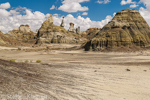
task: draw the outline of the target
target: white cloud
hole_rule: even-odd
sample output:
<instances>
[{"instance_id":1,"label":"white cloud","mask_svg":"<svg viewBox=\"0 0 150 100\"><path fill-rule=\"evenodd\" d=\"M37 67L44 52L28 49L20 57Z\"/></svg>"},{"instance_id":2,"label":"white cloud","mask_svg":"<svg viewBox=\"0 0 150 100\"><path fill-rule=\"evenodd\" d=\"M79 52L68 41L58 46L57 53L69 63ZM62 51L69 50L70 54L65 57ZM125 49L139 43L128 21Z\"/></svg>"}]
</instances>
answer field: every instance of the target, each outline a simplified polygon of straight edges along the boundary
<instances>
[{"instance_id":1,"label":"white cloud","mask_svg":"<svg viewBox=\"0 0 150 100\"><path fill-rule=\"evenodd\" d=\"M68 3L75 2L79 3L91 1L89 0L65 0L61 2L64 3Z\"/></svg>"},{"instance_id":2,"label":"white cloud","mask_svg":"<svg viewBox=\"0 0 150 100\"><path fill-rule=\"evenodd\" d=\"M148 0L140 0L139 3L143 3L146 7L146 9L150 11L150 1Z\"/></svg>"},{"instance_id":3,"label":"white cloud","mask_svg":"<svg viewBox=\"0 0 150 100\"><path fill-rule=\"evenodd\" d=\"M83 12L82 15L88 15L88 13L87 12Z\"/></svg>"},{"instance_id":4,"label":"white cloud","mask_svg":"<svg viewBox=\"0 0 150 100\"><path fill-rule=\"evenodd\" d=\"M103 4L101 3L106 4L112 1L108 0L99 0L95 2L98 2L96 3Z\"/></svg>"},{"instance_id":5,"label":"white cloud","mask_svg":"<svg viewBox=\"0 0 150 100\"><path fill-rule=\"evenodd\" d=\"M122 0L120 4L122 5L131 4L133 3L132 0L129 0L125 1L127 0Z\"/></svg>"},{"instance_id":6,"label":"white cloud","mask_svg":"<svg viewBox=\"0 0 150 100\"><path fill-rule=\"evenodd\" d=\"M65 29L68 30L70 26L70 24L68 23L73 22L74 23L74 27L77 28L79 25L81 29L81 31L84 31L88 29L89 28L95 27L100 28L101 28L109 22L112 18L112 16L108 15L104 20L100 21L92 21L90 18L86 17L88 18L84 18L80 16L79 15L76 19L73 15L69 14L65 17ZM62 20L62 17L54 17L56 16L53 17L54 21L55 26L56 25L60 25Z\"/></svg>"},{"instance_id":7,"label":"white cloud","mask_svg":"<svg viewBox=\"0 0 150 100\"><path fill-rule=\"evenodd\" d=\"M51 5L53 6L49 9L51 10L55 9L55 5Z\"/></svg>"},{"instance_id":8,"label":"white cloud","mask_svg":"<svg viewBox=\"0 0 150 100\"><path fill-rule=\"evenodd\" d=\"M11 7L9 2L5 3L0 4L0 9L7 9Z\"/></svg>"},{"instance_id":9,"label":"white cloud","mask_svg":"<svg viewBox=\"0 0 150 100\"><path fill-rule=\"evenodd\" d=\"M62 11L71 13L72 12L83 11L87 11L90 9L88 7L84 6L82 7L80 3L89 1L91 0L66 0L62 1L63 6L62 4L58 9L58 10L62 10Z\"/></svg>"},{"instance_id":10,"label":"white cloud","mask_svg":"<svg viewBox=\"0 0 150 100\"><path fill-rule=\"evenodd\" d=\"M0 18L0 30L5 33L6 33L11 30L13 30L13 29L18 27L22 24L28 24L30 26L31 30L35 31L40 28L42 24L46 19L49 15L49 14L44 15L44 14L38 11L32 12L30 11L32 10L26 9L25 10L25 15L17 14L10 16L2 18ZM94 27L101 28L111 20L112 18L111 16L107 16L106 19L105 19L101 21L92 21L90 18L86 17L88 18L84 18L80 16L79 15L76 19L73 15L69 14L66 16L65 17L65 29L68 30L70 26L69 23L72 22L75 24L75 28L77 28L79 26L81 27L81 31L84 31L91 27ZM59 14L54 14L53 16L54 24L60 26L62 20L62 16L58 15Z\"/></svg>"},{"instance_id":11,"label":"white cloud","mask_svg":"<svg viewBox=\"0 0 150 100\"><path fill-rule=\"evenodd\" d=\"M135 8L139 6L139 4L138 6L136 1L129 0L125 1L127 0L122 0L120 4L123 5L131 4L130 7L131 8Z\"/></svg>"},{"instance_id":12,"label":"white cloud","mask_svg":"<svg viewBox=\"0 0 150 100\"><path fill-rule=\"evenodd\" d=\"M10 15L10 11L9 13L8 11L4 9L0 9L0 17L8 17Z\"/></svg>"},{"instance_id":13,"label":"white cloud","mask_svg":"<svg viewBox=\"0 0 150 100\"><path fill-rule=\"evenodd\" d=\"M38 11L33 12L25 7L18 7L14 9L12 9L9 11L8 11L4 9L0 9L0 31L7 33L9 31L13 30L13 29L18 27L22 24L28 24L30 26L31 30L35 31L40 28L42 24L46 19L49 15L50 14L45 14ZM81 31L84 31L91 27L94 27L101 28L111 20L112 18L111 16L107 16L104 20L100 21L93 21L89 18L88 17L86 18L80 16L80 15L77 17L72 16L74 15L68 14L68 15L63 17L65 17L65 29L68 30L70 26L69 23L72 22L75 24L75 28L77 28L79 26L81 27ZM53 14L53 16L54 24L60 26L60 25L62 21L62 16L61 16L58 14ZM84 0L80 0L77 2L81 2Z\"/></svg>"},{"instance_id":14,"label":"white cloud","mask_svg":"<svg viewBox=\"0 0 150 100\"><path fill-rule=\"evenodd\" d=\"M149 25L150 25L150 4L149 0L140 0L139 3L143 3L144 4L146 8L140 7L139 11L141 15L142 15Z\"/></svg>"},{"instance_id":15,"label":"white cloud","mask_svg":"<svg viewBox=\"0 0 150 100\"><path fill-rule=\"evenodd\" d=\"M10 10L10 12L12 15L16 15L20 13L15 10Z\"/></svg>"},{"instance_id":16,"label":"white cloud","mask_svg":"<svg viewBox=\"0 0 150 100\"><path fill-rule=\"evenodd\" d=\"M13 10L8 11L4 9L0 9L0 31L1 31L5 33L7 33L9 31L13 30L13 29L18 27L22 24L28 24L33 31L35 31L35 30L40 28L41 26L41 25L48 15L44 15L44 14L38 11L32 12L31 10L24 7L19 7ZM23 15L21 14L24 13Z\"/></svg>"},{"instance_id":17,"label":"white cloud","mask_svg":"<svg viewBox=\"0 0 150 100\"><path fill-rule=\"evenodd\" d=\"M134 5L130 5L130 8L135 8L139 6L140 5L132 4Z\"/></svg>"},{"instance_id":18,"label":"white cloud","mask_svg":"<svg viewBox=\"0 0 150 100\"><path fill-rule=\"evenodd\" d=\"M116 13L115 11L113 14L113 18L116 14Z\"/></svg>"},{"instance_id":19,"label":"white cloud","mask_svg":"<svg viewBox=\"0 0 150 100\"><path fill-rule=\"evenodd\" d=\"M150 11L149 10L142 7L139 9L140 14L142 15L149 25L150 25L150 16L149 18L150 14Z\"/></svg>"}]
</instances>

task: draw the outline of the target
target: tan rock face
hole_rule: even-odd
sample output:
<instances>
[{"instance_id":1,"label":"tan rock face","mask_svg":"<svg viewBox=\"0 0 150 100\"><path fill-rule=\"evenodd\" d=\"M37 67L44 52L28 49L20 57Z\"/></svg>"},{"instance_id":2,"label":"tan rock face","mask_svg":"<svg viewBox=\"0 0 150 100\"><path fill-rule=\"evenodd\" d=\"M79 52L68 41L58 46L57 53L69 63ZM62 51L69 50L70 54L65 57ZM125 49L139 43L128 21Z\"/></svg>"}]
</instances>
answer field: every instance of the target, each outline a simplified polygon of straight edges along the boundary
<instances>
[{"instance_id":1,"label":"tan rock face","mask_svg":"<svg viewBox=\"0 0 150 100\"><path fill-rule=\"evenodd\" d=\"M53 24L53 17L51 13L50 16L43 22L42 27L47 27L52 24Z\"/></svg>"},{"instance_id":2,"label":"tan rock face","mask_svg":"<svg viewBox=\"0 0 150 100\"><path fill-rule=\"evenodd\" d=\"M20 25L20 27L18 28L16 28L11 31L10 30L8 34L5 34L11 39L13 39L17 41L15 42L19 41L25 43L35 43L35 35L37 34L32 31L31 30L29 26L30 25Z\"/></svg>"},{"instance_id":3,"label":"tan rock face","mask_svg":"<svg viewBox=\"0 0 150 100\"><path fill-rule=\"evenodd\" d=\"M45 21L44 22L41 27L38 31L37 35L37 39L36 44L46 43L50 44L51 43L79 43L80 41L75 38L79 36L75 33L72 33L64 29L64 27L58 26L55 25L51 23L52 22L48 20L51 18L49 18Z\"/></svg>"},{"instance_id":4,"label":"tan rock face","mask_svg":"<svg viewBox=\"0 0 150 100\"><path fill-rule=\"evenodd\" d=\"M3 44L1 45L6 44L2 38L0 37L0 45L1 44ZM1 37L1 35L5 35L0 31L0 35Z\"/></svg>"},{"instance_id":5,"label":"tan rock face","mask_svg":"<svg viewBox=\"0 0 150 100\"><path fill-rule=\"evenodd\" d=\"M123 10L118 12L112 20L106 25L102 28L102 30L97 33L96 36L89 41L88 41L84 47L87 51L88 50L91 48L94 50L96 50L100 48L107 48L107 47L111 48L124 46L128 47L134 45L142 47L144 47L150 44L150 29L147 23L144 19L140 14L138 11L129 9L125 9Z\"/></svg>"},{"instance_id":6,"label":"tan rock face","mask_svg":"<svg viewBox=\"0 0 150 100\"><path fill-rule=\"evenodd\" d=\"M50 16L45 20L51 24L53 24L53 17L51 13Z\"/></svg>"},{"instance_id":7,"label":"tan rock face","mask_svg":"<svg viewBox=\"0 0 150 100\"><path fill-rule=\"evenodd\" d=\"M94 36L95 38L95 35L102 29L100 28L90 28L86 30L86 36L85 37L89 40L93 38Z\"/></svg>"},{"instance_id":8,"label":"tan rock face","mask_svg":"<svg viewBox=\"0 0 150 100\"><path fill-rule=\"evenodd\" d=\"M77 34L81 34L80 27L78 27L77 29L76 27L76 32Z\"/></svg>"},{"instance_id":9,"label":"tan rock face","mask_svg":"<svg viewBox=\"0 0 150 100\"><path fill-rule=\"evenodd\" d=\"M87 35L88 34L95 30L99 30L100 32L101 28L90 28L86 30Z\"/></svg>"},{"instance_id":10,"label":"tan rock face","mask_svg":"<svg viewBox=\"0 0 150 100\"><path fill-rule=\"evenodd\" d=\"M26 32L27 33L31 31L31 28L30 30L29 25L20 25L19 30L19 31ZM15 30L16 30L16 29L15 28Z\"/></svg>"},{"instance_id":11,"label":"tan rock face","mask_svg":"<svg viewBox=\"0 0 150 100\"><path fill-rule=\"evenodd\" d=\"M0 33L0 45L7 46L17 46L26 45L26 44L20 41L18 41L18 38L13 38L13 36L9 34L3 34L1 31Z\"/></svg>"}]
</instances>

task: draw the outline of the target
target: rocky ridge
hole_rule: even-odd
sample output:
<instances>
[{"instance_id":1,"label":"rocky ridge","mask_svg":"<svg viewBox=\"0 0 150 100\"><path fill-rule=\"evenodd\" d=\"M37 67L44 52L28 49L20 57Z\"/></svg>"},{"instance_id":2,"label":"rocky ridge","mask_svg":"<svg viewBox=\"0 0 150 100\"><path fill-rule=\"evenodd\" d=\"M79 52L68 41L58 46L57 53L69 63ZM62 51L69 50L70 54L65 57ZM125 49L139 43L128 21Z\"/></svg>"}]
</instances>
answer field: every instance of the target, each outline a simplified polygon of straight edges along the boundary
<instances>
[{"instance_id":1,"label":"rocky ridge","mask_svg":"<svg viewBox=\"0 0 150 100\"><path fill-rule=\"evenodd\" d=\"M4 40L3 41L2 37L0 37L0 45L6 44ZM0 30L0 36L3 35L4 35Z\"/></svg>"},{"instance_id":2,"label":"rocky ridge","mask_svg":"<svg viewBox=\"0 0 150 100\"><path fill-rule=\"evenodd\" d=\"M54 25L53 22L53 18L51 14L46 21L45 20L41 27L38 31L37 35L37 39L36 44L40 44L45 43L49 44L52 43L79 43L84 41L80 38L79 39L79 35L75 33L67 31L64 27L64 18L61 25L59 26Z\"/></svg>"},{"instance_id":3,"label":"rocky ridge","mask_svg":"<svg viewBox=\"0 0 150 100\"><path fill-rule=\"evenodd\" d=\"M16 46L27 45L33 44L37 41L35 41L35 35L37 34L32 31L31 30L29 26L30 25L20 25L20 27L18 28L12 29L14 30L7 32L9 33L3 34L4 33L0 32L0 45L12 46Z\"/></svg>"},{"instance_id":4,"label":"rocky ridge","mask_svg":"<svg viewBox=\"0 0 150 100\"><path fill-rule=\"evenodd\" d=\"M101 29L102 28L90 28L86 30L86 34L85 38L87 38L89 40L93 38Z\"/></svg>"},{"instance_id":5,"label":"rocky ridge","mask_svg":"<svg viewBox=\"0 0 150 100\"><path fill-rule=\"evenodd\" d=\"M29 26L30 25L20 25L20 27L18 28L12 29L14 30L7 32L9 33L5 35L10 36L8 37L12 38L25 43L35 43L35 39L36 33L35 33L32 31L31 30Z\"/></svg>"},{"instance_id":6,"label":"rocky ridge","mask_svg":"<svg viewBox=\"0 0 150 100\"><path fill-rule=\"evenodd\" d=\"M94 38L93 38L84 45L85 50L91 50L89 49L96 50L100 50L106 48L126 47L135 46L144 47L149 45L150 43L150 29L147 23L137 10L125 9L123 10L118 12L110 22L102 28L102 30L97 33Z\"/></svg>"}]
</instances>

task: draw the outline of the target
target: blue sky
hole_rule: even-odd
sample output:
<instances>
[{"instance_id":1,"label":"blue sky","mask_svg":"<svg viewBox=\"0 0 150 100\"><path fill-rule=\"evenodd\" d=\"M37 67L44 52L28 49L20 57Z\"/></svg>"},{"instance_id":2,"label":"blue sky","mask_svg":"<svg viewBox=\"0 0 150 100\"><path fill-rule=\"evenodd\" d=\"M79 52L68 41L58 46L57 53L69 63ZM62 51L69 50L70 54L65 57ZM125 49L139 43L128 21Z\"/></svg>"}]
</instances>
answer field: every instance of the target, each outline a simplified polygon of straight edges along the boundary
<instances>
[{"instance_id":1,"label":"blue sky","mask_svg":"<svg viewBox=\"0 0 150 100\"><path fill-rule=\"evenodd\" d=\"M32 30L34 31L40 27L43 21L47 18L49 14L53 14L54 20L54 24L58 25L62 22L61 21L62 16L66 16L65 21L66 23L65 28L68 29L69 25L70 21L71 22L75 23L75 27L76 27L80 26L82 31L84 31L88 28L92 27L96 27L101 28L111 20L116 12L120 11L126 8L129 8L138 10L148 23L149 25L150 21L150 17L149 19L150 11L150 5L149 0L0 0L0 30L6 33L14 28L19 27L20 24L29 24Z\"/></svg>"}]
</instances>

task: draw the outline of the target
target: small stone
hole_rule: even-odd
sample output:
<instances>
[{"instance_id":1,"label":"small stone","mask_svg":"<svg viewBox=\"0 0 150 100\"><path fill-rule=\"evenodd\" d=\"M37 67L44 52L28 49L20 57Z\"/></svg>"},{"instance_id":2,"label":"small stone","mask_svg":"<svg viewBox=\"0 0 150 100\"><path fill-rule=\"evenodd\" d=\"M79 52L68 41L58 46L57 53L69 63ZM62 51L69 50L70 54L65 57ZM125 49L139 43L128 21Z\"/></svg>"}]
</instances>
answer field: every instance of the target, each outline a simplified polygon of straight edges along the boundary
<instances>
[{"instance_id":1,"label":"small stone","mask_svg":"<svg viewBox=\"0 0 150 100\"><path fill-rule=\"evenodd\" d=\"M132 71L130 69L126 69L126 71Z\"/></svg>"},{"instance_id":2,"label":"small stone","mask_svg":"<svg viewBox=\"0 0 150 100\"><path fill-rule=\"evenodd\" d=\"M142 70L145 72L147 72L147 70Z\"/></svg>"}]
</instances>

